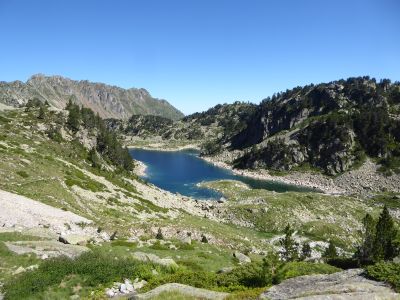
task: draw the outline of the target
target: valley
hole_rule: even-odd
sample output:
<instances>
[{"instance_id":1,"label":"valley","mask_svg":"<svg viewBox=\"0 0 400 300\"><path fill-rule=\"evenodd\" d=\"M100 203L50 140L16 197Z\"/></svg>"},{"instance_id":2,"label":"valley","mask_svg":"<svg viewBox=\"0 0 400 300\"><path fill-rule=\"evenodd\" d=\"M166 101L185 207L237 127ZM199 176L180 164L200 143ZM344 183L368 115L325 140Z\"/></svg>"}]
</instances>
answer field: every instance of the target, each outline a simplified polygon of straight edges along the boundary
<instances>
[{"instance_id":1,"label":"valley","mask_svg":"<svg viewBox=\"0 0 400 300\"><path fill-rule=\"evenodd\" d=\"M18 108L5 108L0 111L0 237L0 280L5 299L37 299L60 298L104 299L110 297L136 297L196 299L200 298L255 299L272 286L293 277L320 273L321 279L332 273L348 276L342 269L363 267L370 278L388 281L395 288L399 288L396 277L382 278L382 269L397 270L397 263L381 261L371 266L363 265L357 253L365 240L365 215L379 221L386 208L395 229L400 223L399 180L396 163L398 142L392 128L397 128L395 113L399 104L389 96L390 119L382 129L383 136L392 142L384 150L387 156L375 157L368 143L362 146L363 156L355 142L345 151L340 144L342 134L335 131L340 124L326 122L332 126L335 147L314 154L314 137L308 147L302 163L293 159L300 153L285 152L303 144L292 144L301 130L306 131L331 115L306 117L273 134L264 128L265 139L242 142L246 147L238 147L236 141L243 136L250 139L257 131L248 132L268 101L258 106L241 102L217 106L206 112L192 115L176 121L157 116L133 116L128 119L103 119L91 109L81 106L70 99L64 110L35 99ZM358 276L353 286L366 295L390 299L397 296L387 285L384 290L372 284L364 291ZM278 97L275 105L286 105L289 101ZM346 297L346 291L340 290L337 294ZM351 167L342 163L351 159ZM327 253L333 247L335 254Z\"/></svg>"}]
</instances>

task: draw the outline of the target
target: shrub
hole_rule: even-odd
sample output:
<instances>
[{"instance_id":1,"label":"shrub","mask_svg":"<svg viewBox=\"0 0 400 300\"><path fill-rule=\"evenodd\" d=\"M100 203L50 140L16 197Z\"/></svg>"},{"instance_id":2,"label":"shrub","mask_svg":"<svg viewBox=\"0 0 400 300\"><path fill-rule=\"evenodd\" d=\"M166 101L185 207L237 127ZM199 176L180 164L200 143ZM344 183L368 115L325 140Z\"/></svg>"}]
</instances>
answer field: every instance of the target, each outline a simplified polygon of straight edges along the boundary
<instances>
[{"instance_id":1,"label":"shrub","mask_svg":"<svg viewBox=\"0 0 400 300\"><path fill-rule=\"evenodd\" d=\"M156 239L159 239L160 240L164 239L161 228L159 228L157 234L156 235Z\"/></svg>"},{"instance_id":2,"label":"shrub","mask_svg":"<svg viewBox=\"0 0 400 300\"><path fill-rule=\"evenodd\" d=\"M43 262L37 270L26 272L11 280L4 285L4 291L6 292L5 299L20 299L33 298L39 294L44 292L52 287L58 287L65 278L72 275L79 276L84 279L81 284L93 288L99 287L99 285L109 285L116 281L120 281L126 278L143 278L149 280L152 276L151 271L152 265L144 262L140 262L130 257L125 257L122 259L115 259L114 256L109 256L96 251L91 251L83 254L77 258L73 259L65 257L61 257L49 259Z\"/></svg>"},{"instance_id":3,"label":"shrub","mask_svg":"<svg viewBox=\"0 0 400 300\"><path fill-rule=\"evenodd\" d=\"M197 270L193 271L185 269L178 269L178 271L169 274L165 274L151 279L148 284L144 288L144 290L150 290L158 286L168 283L178 283L190 285L199 288L203 288L208 289L215 288L217 285L216 274L209 272Z\"/></svg>"},{"instance_id":4,"label":"shrub","mask_svg":"<svg viewBox=\"0 0 400 300\"><path fill-rule=\"evenodd\" d=\"M152 245L148 248L150 248L154 250L169 250L169 247L165 246L167 245L162 245L159 240L157 241Z\"/></svg>"},{"instance_id":5,"label":"shrub","mask_svg":"<svg viewBox=\"0 0 400 300\"><path fill-rule=\"evenodd\" d=\"M400 265L399 263L387 262L381 262L366 268L366 273L368 277L376 280L385 282L391 284L396 291L400 293Z\"/></svg>"},{"instance_id":6,"label":"shrub","mask_svg":"<svg viewBox=\"0 0 400 300\"><path fill-rule=\"evenodd\" d=\"M20 176L24 178L28 178L29 176L30 175L26 173L28 172L22 171L17 171L16 173Z\"/></svg>"},{"instance_id":7,"label":"shrub","mask_svg":"<svg viewBox=\"0 0 400 300\"><path fill-rule=\"evenodd\" d=\"M330 265L322 263L298 262L289 262L284 265L278 269L275 280L278 283L286 279L287 279L299 276L315 274L329 274L334 273L340 271L340 269Z\"/></svg>"}]
</instances>

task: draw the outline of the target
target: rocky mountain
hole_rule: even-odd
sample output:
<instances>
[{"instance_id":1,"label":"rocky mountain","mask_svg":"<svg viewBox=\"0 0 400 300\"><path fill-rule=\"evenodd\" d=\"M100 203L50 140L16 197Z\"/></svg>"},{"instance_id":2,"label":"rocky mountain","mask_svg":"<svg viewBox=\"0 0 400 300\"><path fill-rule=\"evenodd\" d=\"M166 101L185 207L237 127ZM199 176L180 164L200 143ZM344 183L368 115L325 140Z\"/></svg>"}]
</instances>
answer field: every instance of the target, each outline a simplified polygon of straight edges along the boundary
<instances>
[{"instance_id":1,"label":"rocky mountain","mask_svg":"<svg viewBox=\"0 0 400 300\"><path fill-rule=\"evenodd\" d=\"M385 79L378 82L373 78L366 76L294 88L265 99L258 105L239 102L215 106L207 111L190 115L176 122L165 122L153 117L133 117L121 127L123 134L152 140L156 137L163 142L170 141L193 142L201 147L204 156L222 157L223 162L230 164L237 168L248 169L264 169L276 171L289 171L295 169L314 169L330 175L343 173L361 165L368 156L380 166L380 170L388 174L400 171L400 83Z\"/></svg>"},{"instance_id":2,"label":"rocky mountain","mask_svg":"<svg viewBox=\"0 0 400 300\"><path fill-rule=\"evenodd\" d=\"M59 76L46 76L39 74L33 76L26 82L17 81L11 82L0 82L0 103L10 106L16 107L25 104L29 100L35 98L48 103L58 108L64 108L71 97L76 104L90 108L104 118L128 119L132 114L149 115L156 115L161 116L175 120L182 118L184 115L165 100L156 99L151 96L147 90L134 88L126 89L101 83L94 83L86 80L78 81L73 80Z\"/></svg>"},{"instance_id":3,"label":"rocky mountain","mask_svg":"<svg viewBox=\"0 0 400 300\"><path fill-rule=\"evenodd\" d=\"M398 171L400 151L400 83L392 83L388 80L383 80L378 83L369 77L360 77L326 83L295 88L266 99L259 105L256 112L244 130L234 136L226 146L227 150L245 150L243 155L236 159L235 165L240 168L256 168L260 167L277 170L289 170L293 168L306 165L317 168L328 174L332 175L345 172L363 161L366 156L376 159L386 168Z\"/></svg>"}]
</instances>

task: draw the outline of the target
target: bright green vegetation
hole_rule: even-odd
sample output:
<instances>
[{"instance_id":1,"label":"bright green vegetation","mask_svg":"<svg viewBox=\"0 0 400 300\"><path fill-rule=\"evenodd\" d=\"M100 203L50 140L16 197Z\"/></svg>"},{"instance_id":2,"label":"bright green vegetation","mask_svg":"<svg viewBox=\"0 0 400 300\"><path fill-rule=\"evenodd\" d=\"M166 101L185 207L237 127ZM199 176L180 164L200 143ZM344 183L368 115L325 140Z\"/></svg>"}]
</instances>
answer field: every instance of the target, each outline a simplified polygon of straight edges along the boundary
<instances>
[{"instance_id":1,"label":"bright green vegetation","mask_svg":"<svg viewBox=\"0 0 400 300\"><path fill-rule=\"evenodd\" d=\"M400 292L400 265L399 263L387 262L382 262L366 268L367 275L371 278L376 280L385 282L390 284L394 287L396 291Z\"/></svg>"},{"instance_id":2,"label":"bright green vegetation","mask_svg":"<svg viewBox=\"0 0 400 300\"><path fill-rule=\"evenodd\" d=\"M23 299L28 297L31 299L48 299L52 297L67 298L72 295L78 293L83 296L89 296L89 291L93 289L100 288L104 285L110 285L115 281L121 280L125 278L134 278L138 277L146 279L152 278L151 271L153 267L151 264L139 262L127 256L114 257L94 251L86 253L75 259L71 259L63 257L46 260L39 267L36 271L26 272L22 274L15 280L6 284L4 288L6 292L6 299ZM167 269L158 267L159 271L163 273L168 271Z\"/></svg>"},{"instance_id":3,"label":"bright green vegetation","mask_svg":"<svg viewBox=\"0 0 400 300\"><path fill-rule=\"evenodd\" d=\"M241 182L225 180L203 183L203 185L214 189L223 193L229 199L229 213L234 215L239 224L242 219L251 223L257 231L263 232L276 233L282 232L288 223L300 234L305 236L313 240L320 240L324 241L333 240L337 246L343 247L345 249L351 249L353 243L359 239L359 229L361 225L361 221L367 211L376 216L379 209L370 206L358 199L346 196L332 196L316 193L295 193L291 192L281 193L274 193L266 190L256 189L251 189Z\"/></svg>"},{"instance_id":4,"label":"bright green vegetation","mask_svg":"<svg viewBox=\"0 0 400 300\"><path fill-rule=\"evenodd\" d=\"M8 250L4 242L31 240L38 240L38 238L21 234L17 232L7 232L3 233L0 233L0 281L8 280L14 277L13 276L12 273L16 271L18 267L16 266L27 267L40 263L40 259L36 258L36 255L30 254L18 255Z\"/></svg>"},{"instance_id":5,"label":"bright green vegetation","mask_svg":"<svg viewBox=\"0 0 400 300\"><path fill-rule=\"evenodd\" d=\"M155 250L150 247L135 248L135 244L127 246L127 242L117 241L100 246L92 246L90 251L75 259L71 259L63 257L51 259L41 262L37 270L25 272L7 280L4 289L7 293L5 299L22 299L27 297L31 299L56 298L67 298L75 294L87 298L93 290L99 299L103 297L104 289L112 285L116 281L122 282L126 277L132 280L136 278L146 279L149 283L141 291L146 291L165 283L175 282L212 290L233 292L231 299L241 299L246 295L258 296L263 289L274 281L299 275L314 274L325 274L338 271L338 269L327 265L302 262L298 263L280 264L276 272L276 279L268 275L271 271L268 264L260 260L247 265L239 265L224 251L212 245L195 243L192 249L179 249L179 241L170 241L178 246L178 250ZM164 267L156 264L140 262L133 259L131 255L134 251L140 251L156 254L162 257L173 257L179 265L179 269ZM30 265L38 261L34 258L29 259L24 256L18 256L19 261L26 259L25 265ZM231 272L219 274L215 271L223 267L230 266L234 267ZM157 270L158 274L153 274L153 269Z\"/></svg>"},{"instance_id":6,"label":"bright green vegetation","mask_svg":"<svg viewBox=\"0 0 400 300\"><path fill-rule=\"evenodd\" d=\"M278 269L276 274L275 281L279 283L286 279L305 275L316 274L329 274L337 272L342 270L328 264L320 263L296 262L289 262L279 269Z\"/></svg>"}]
</instances>

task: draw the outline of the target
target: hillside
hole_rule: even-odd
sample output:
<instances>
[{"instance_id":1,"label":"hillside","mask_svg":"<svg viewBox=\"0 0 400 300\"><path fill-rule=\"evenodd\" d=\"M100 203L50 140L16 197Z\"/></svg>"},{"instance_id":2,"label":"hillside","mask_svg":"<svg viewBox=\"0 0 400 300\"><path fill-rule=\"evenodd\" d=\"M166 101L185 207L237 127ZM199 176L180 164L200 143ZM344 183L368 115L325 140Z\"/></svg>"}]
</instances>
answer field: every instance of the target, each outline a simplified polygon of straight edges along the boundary
<instances>
[{"instance_id":1,"label":"hillside","mask_svg":"<svg viewBox=\"0 0 400 300\"><path fill-rule=\"evenodd\" d=\"M391 204L390 209L395 221L399 219L399 205L391 200L390 194L366 200L344 196L336 197L314 193L290 193L278 194L262 190L253 190L237 182L226 181L203 183L211 188L221 191L227 200L222 202L210 201L198 201L161 190L137 177L138 166L128 158L120 141L91 110L69 103L66 111L31 101L27 107L0 112L0 224L0 282L5 284L6 299L43 298L65 299L71 296L104 298L111 293L117 296L125 279L127 285L135 283L135 291L144 292L154 289L153 294L175 282L208 290L196 290L179 284L177 293L188 291L211 297L226 297L228 292L233 299L241 299L241 293L250 293L253 300L272 282L258 277L262 269L262 258L271 251L281 251L280 241L287 222L292 223L296 231L294 237L299 244L310 243L313 257L319 258L330 240L334 240L340 253L351 253L360 239L361 222L365 212L370 212L376 219L383 203ZM276 280L306 274L328 274L340 270L324 263L281 261Z\"/></svg>"},{"instance_id":2,"label":"hillside","mask_svg":"<svg viewBox=\"0 0 400 300\"><path fill-rule=\"evenodd\" d=\"M122 120L110 119L106 120L109 128L116 131L124 136L127 140L127 145L141 146L159 148L175 148L185 146L197 147L201 145L206 141L213 145L229 141L233 136L245 128L251 117L255 113L256 105L243 102L236 102L232 104L220 104L207 110L207 111L186 116L179 120L173 122L157 116L142 116L134 115L127 120Z\"/></svg>"},{"instance_id":3,"label":"hillside","mask_svg":"<svg viewBox=\"0 0 400 300\"><path fill-rule=\"evenodd\" d=\"M128 119L132 114L151 115L157 115L176 120L182 118L184 115L165 100L155 99L144 89L138 89L134 88L126 89L101 83L95 83L85 80L77 81L59 76L46 76L40 74L32 76L26 83L20 81L8 82L0 82L0 103L9 106L17 107L26 103L29 99L37 98L43 102L48 101L52 106L63 109L70 98L76 103L85 107L90 108L104 118L109 118Z\"/></svg>"}]
</instances>

